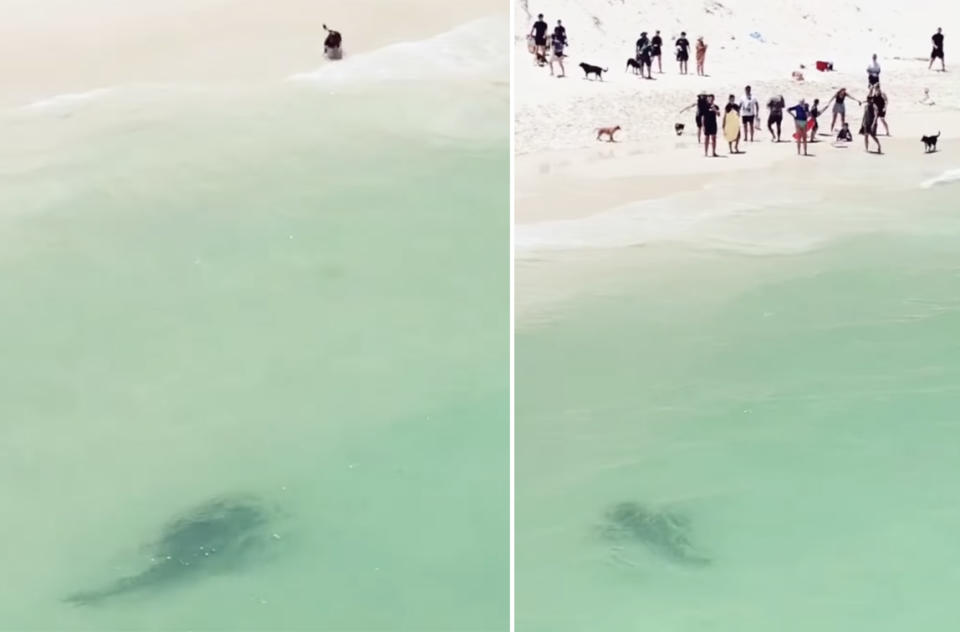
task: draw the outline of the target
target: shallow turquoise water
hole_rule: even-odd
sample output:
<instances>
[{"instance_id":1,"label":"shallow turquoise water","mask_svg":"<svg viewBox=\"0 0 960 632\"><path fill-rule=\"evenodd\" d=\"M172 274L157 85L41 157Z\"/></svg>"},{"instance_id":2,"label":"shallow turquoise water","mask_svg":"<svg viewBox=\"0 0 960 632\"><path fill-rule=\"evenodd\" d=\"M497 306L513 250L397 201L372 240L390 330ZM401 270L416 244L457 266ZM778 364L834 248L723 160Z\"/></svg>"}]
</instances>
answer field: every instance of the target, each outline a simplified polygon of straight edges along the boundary
<instances>
[{"instance_id":1,"label":"shallow turquoise water","mask_svg":"<svg viewBox=\"0 0 960 632\"><path fill-rule=\"evenodd\" d=\"M5 508L0 526L0 627L7 629L118 629L505 630L507 625L508 216L507 95L503 86L479 85L455 95L447 84L330 90L300 86L137 94L86 106L68 116L16 114L3 120L10 139L2 157L0 346L5 372L0 384L0 486ZM238 568L77 608L62 601L70 592L95 589L148 566L149 547L165 525L201 502L252 493L270 517L268 551ZM499 133L458 135L465 107L486 127Z\"/></svg>"},{"instance_id":2,"label":"shallow turquoise water","mask_svg":"<svg viewBox=\"0 0 960 632\"><path fill-rule=\"evenodd\" d=\"M521 317L517 334L517 630L862 630L951 629L959 618L950 593L960 574L957 459L960 455L960 256L953 187L874 198L878 211L908 214L907 230L844 236L801 254L752 256L673 245L650 245L645 248L559 253L519 262L517 275ZM548 284L547 278L581 286L564 299L523 306L524 286ZM621 502L645 506L647 520L620 524L608 513ZM663 517L670 517L672 533L663 535ZM844 207L827 206L842 222ZM709 559L707 565L689 562L697 554Z\"/></svg>"}]
</instances>

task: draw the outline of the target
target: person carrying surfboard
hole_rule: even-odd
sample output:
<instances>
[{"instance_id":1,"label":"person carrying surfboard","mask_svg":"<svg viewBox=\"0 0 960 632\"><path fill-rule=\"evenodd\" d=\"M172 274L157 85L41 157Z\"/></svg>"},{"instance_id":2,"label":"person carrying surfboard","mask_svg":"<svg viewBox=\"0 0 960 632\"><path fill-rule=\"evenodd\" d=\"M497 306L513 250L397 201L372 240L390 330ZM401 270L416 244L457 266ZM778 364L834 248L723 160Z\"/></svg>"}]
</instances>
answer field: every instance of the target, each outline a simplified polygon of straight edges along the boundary
<instances>
[{"instance_id":1,"label":"person carrying surfboard","mask_svg":"<svg viewBox=\"0 0 960 632\"><path fill-rule=\"evenodd\" d=\"M741 135L740 128L740 111L741 107L736 102L736 96L731 94L725 107L723 118L723 128L728 145L729 153L734 154L740 154L739 145Z\"/></svg>"},{"instance_id":2,"label":"person carrying surfboard","mask_svg":"<svg viewBox=\"0 0 960 632\"><path fill-rule=\"evenodd\" d=\"M332 60L336 60L342 58L342 35L337 31L328 28L326 24L322 24L322 28L327 34L324 41L324 55Z\"/></svg>"},{"instance_id":3,"label":"person carrying surfboard","mask_svg":"<svg viewBox=\"0 0 960 632\"><path fill-rule=\"evenodd\" d=\"M807 128L809 117L809 108L805 100L801 97L798 104L787 109L787 112L794 118L796 130L794 136L797 143L797 152L800 156L802 146L803 155L809 155L807 152Z\"/></svg>"}]
</instances>

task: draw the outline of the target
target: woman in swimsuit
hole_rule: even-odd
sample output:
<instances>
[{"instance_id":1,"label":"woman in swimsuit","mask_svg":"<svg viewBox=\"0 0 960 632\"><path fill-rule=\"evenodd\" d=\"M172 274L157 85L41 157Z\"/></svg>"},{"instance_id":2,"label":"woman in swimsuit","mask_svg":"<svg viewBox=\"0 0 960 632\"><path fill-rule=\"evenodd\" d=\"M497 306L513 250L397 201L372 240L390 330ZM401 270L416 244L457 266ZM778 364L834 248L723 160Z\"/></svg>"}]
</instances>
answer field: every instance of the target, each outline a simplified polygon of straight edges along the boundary
<instances>
[{"instance_id":1,"label":"woman in swimsuit","mask_svg":"<svg viewBox=\"0 0 960 632\"><path fill-rule=\"evenodd\" d=\"M876 118L878 124L882 124L885 130L885 135L890 136L889 128L885 119L887 106L889 101L886 94L881 89L878 83L874 88L873 92L874 102L876 109Z\"/></svg>"},{"instance_id":2,"label":"woman in swimsuit","mask_svg":"<svg viewBox=\"0 0 960 632\"><path fill-rule=\"evenodd\" d=\"M832 135L834 131L838 116L840 117L841 125L846 122L845 114L846 113L844 100L848 97L856 101L861 105L863 104L860 100L847 92L846 88L840 88L826 105L825 109L829 108L831 103L833 103L833 116L830 130Z\"/></svg>"},{"instance_id":3,"label":"woman in swimsuit","mask_svg":"<svg viewBox=\"0 0 960 632\"><path fill-rule=\"evenodd\" d=\"M697 38L696 53L696 58L697 74L700 76L705 76L704 66L707 47L703 40L703 36Z\"/></svg>"},{"instance_id":4,"label":"woman in swimsuit","mask_svg":"<svg viewBox=\"0 0 960 632\"><path fill-rule=\"evenodd\" d=\"M714 95L708 95L706 99L706 105L703 115L704 153L706 158L712 145L712 157L719 157L716 152L716 146L718 127L718 119L720 115L720 110L714 101Z\"/></svg>"},{"instance_id":5,"label":"woman in swimsuit","mask_svg":"<svg viewBox=\"0 0 960 632\"><path fill-rule=\"evenodd\" d=\"M877 146L877 154L881 154L882 150L878 139L876 135L877 119L877 111L873 96L869 96L865 105L862 123L860 132L864 136L865 150L869 153L869 139L873 138Z\"/></svg>"}]
</instances>

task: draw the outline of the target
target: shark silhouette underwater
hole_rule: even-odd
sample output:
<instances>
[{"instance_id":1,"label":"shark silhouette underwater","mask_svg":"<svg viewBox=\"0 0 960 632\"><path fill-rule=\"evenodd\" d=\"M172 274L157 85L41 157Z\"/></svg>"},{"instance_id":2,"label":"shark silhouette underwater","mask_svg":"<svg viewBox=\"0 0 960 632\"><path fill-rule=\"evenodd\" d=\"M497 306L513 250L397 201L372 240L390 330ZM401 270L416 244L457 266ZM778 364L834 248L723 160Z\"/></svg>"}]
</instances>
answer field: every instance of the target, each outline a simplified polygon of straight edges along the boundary
<instances>
[{"instance_id":1,"label":"shark silhouette underwater","mask_svg":"<svg viewBox=\"0 0 960 632\"><path fill-rule=\"evenodd\" d=\"M601 530L602 535L609 540L624 542L639 542L662 558L679 565L694 567L711 565L711 558L693 544L690 520L683 514L634 502L622 502L609 509L605 515L606 521Z\"/></svg>"},{"instance_id":2,"label":"shark silhouette underwater","mask_svg":"<svg viewBox=\"0 0 960 632\"><path fill-rule=\"evenodd\" d=\"M169 587L211 575L233 572L243 568L266 549L278 536L269 533L270 515L258 502L248 498L216 499L195 507L171 522L162 530L159 538L150 546L151 564L139 573L123 577L95 590L77 592L66 596L65 601L77 605L94 605L115 597Z\"/></svg>"}]
</instances>

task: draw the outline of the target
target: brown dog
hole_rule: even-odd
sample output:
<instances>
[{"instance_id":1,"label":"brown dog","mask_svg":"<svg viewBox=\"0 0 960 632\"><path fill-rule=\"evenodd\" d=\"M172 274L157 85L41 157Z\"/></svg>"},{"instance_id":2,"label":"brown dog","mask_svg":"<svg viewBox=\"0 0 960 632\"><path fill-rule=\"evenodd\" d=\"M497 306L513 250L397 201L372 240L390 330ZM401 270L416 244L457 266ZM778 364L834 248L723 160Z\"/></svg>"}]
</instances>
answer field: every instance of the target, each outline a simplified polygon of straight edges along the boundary
<instances>
[{"instance_id":1,"label":"brown dog","mask_svg":"<svg viewBox=\"0 0 960 632\"><path fill-rule=\"evenodd\" d=\"M615 142L614 135L617 131L621 130L621 126L617 125L612 127L603 127L597 129L597 140L600 141L603 135L608 135L608 142Z\"/></svg>"}]
</instances>

